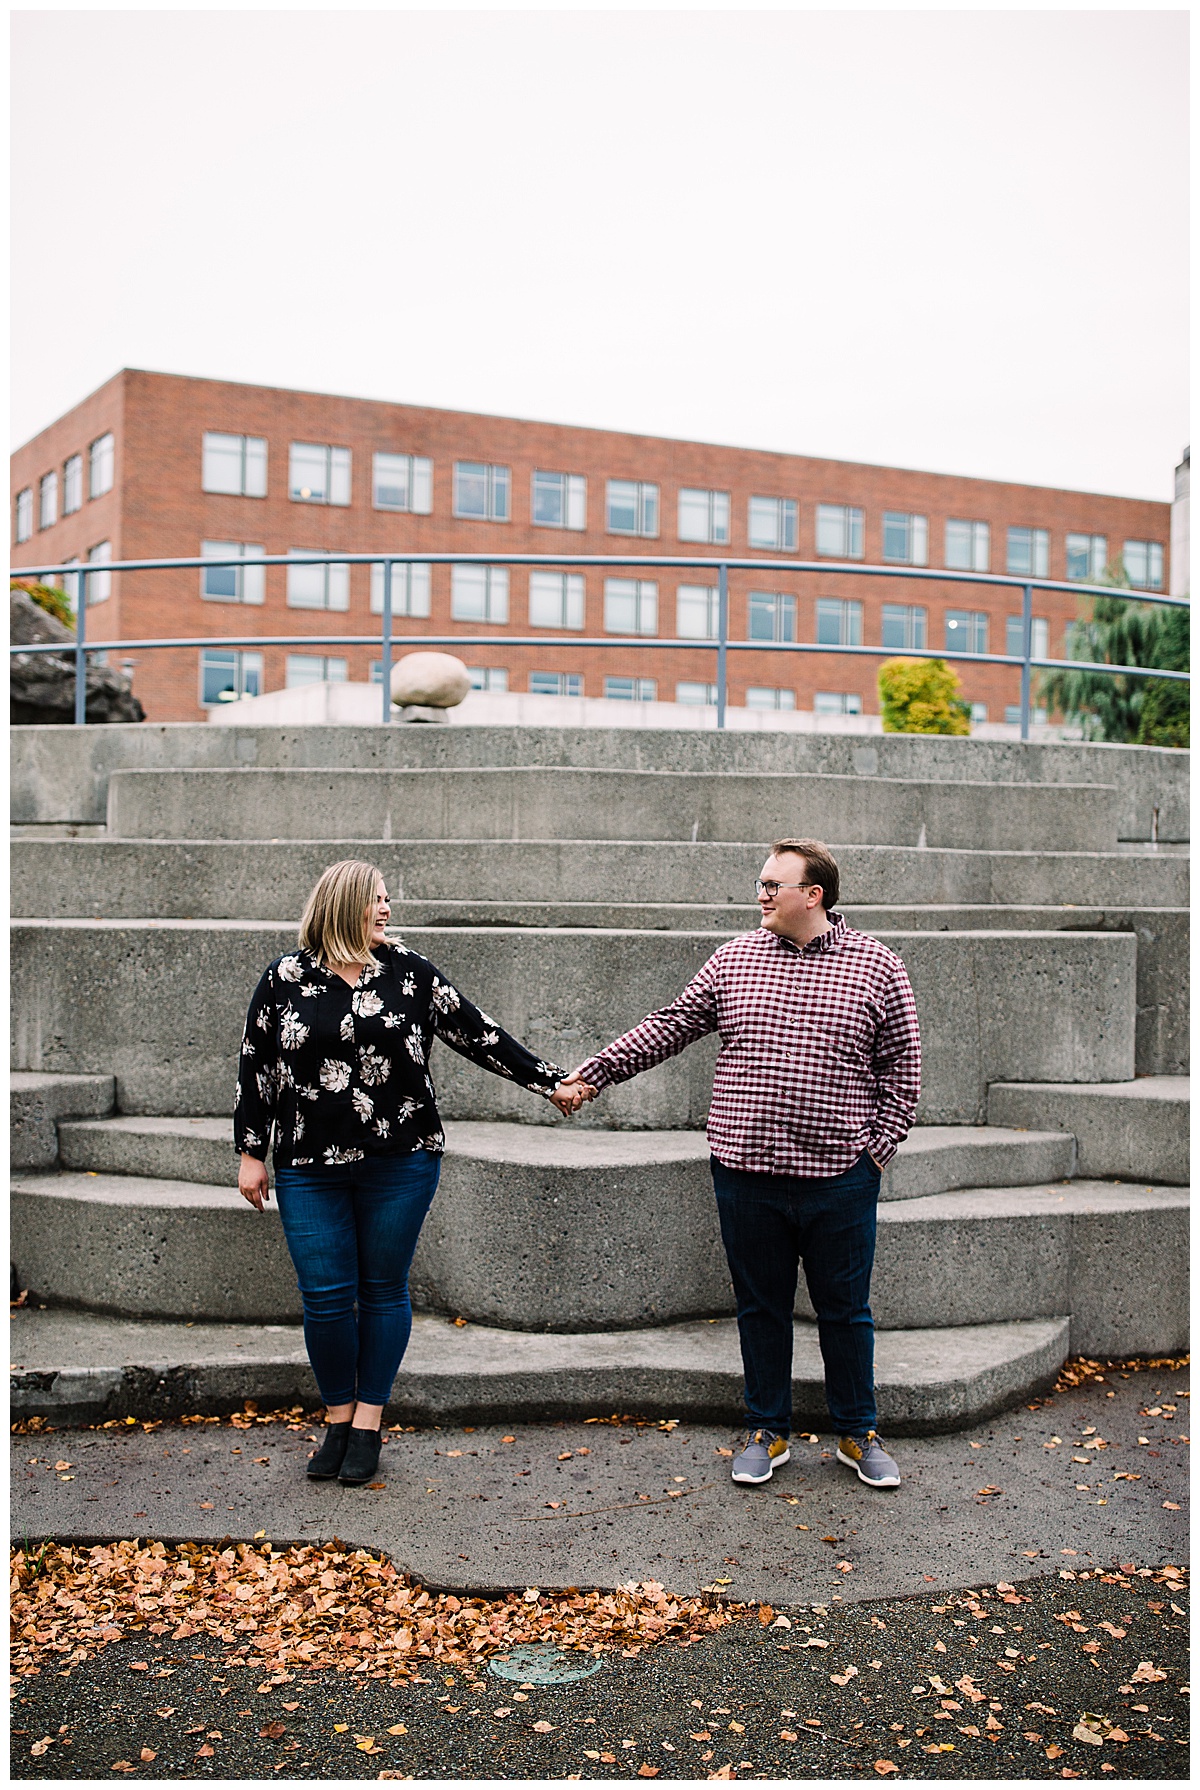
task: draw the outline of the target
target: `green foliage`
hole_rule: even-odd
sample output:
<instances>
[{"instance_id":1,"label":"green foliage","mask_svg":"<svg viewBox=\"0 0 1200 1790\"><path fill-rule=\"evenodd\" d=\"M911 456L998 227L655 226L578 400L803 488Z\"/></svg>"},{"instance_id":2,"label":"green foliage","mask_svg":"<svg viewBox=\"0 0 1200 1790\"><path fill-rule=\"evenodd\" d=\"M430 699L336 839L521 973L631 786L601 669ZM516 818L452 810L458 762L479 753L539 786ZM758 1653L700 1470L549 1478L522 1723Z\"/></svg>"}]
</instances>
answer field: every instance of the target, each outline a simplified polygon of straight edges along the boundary
<instances>
[{"instance_id":1,"label":"green foliage","mask_svg":"<svg viewBox=\"0 0 1200 1790\"><path fill-rule=\"evenodd\" d=\"M967 735L970 731L970 706L958 696L960 685L958 677L943 660L895 658L887 661L878 669L878 684L884 732L953 735Z\"/></svg>"},{"instance_id":2,"label":"green foliage","mask_svg":"<svg viewBox=\"0 0 1200 1790\"><path fill-rule=\"evenodd\" d=\"M52 586L31 581L11 580L9 588L23 590L38 606L74 631L75 619L69 601L63 592Z\"/></svg>"},{"instance_id":3,"label":"green foliage","mask_svg":"<svg viewBox=\"0 0 1200 1790\"><path fill-rule=\"evenodd\" d=\"M1108 675L1080 670L1052 672L1038 677L1038 700L1082 728L1085 739L1110 742L1184 746L1189 744L1189 684ZM1184 671L1190 669L1188 610L1162 608L1122 596L1083 598L1080 619L1068 632L1067 657L1100 663L1151 666ZM1125 591L1131 587L1122 567L1109 566L1099 581Z\"/></svg>"}]
</instances>

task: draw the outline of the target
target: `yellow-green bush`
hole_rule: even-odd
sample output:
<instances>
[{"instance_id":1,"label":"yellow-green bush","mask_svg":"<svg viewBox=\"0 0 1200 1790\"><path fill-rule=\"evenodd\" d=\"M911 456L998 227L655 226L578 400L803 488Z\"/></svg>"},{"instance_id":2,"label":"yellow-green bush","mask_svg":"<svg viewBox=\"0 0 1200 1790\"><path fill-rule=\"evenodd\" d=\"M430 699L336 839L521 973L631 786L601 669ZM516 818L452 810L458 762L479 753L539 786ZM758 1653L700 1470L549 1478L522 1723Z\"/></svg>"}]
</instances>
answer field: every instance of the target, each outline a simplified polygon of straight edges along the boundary
<instances>
[{"instance_id":1,"label":"yellow-green bush","mask_svg":"<svg viewBox=\"0 0 1200 1790\"><path fill-rule=\"evenodd\" d=\"M18 579L10 581L10 588L22 590L30 597L32 601L74 632L75 620L71 605L63 592L54 587L35 581Z\"/></svg>"},{"instance_id":2,"label":"yellow-green bush","mask_svg":"<svg viewBox=\"0 0 1200 1790\"><path fill-rule=\"evenodd\" d=\"M958 695L960 684L957 676L944 661L897 658L885 662L878 671L878 684L883 730L887 732L951 735L967 735L970 731L970 707Z\"/></svg>"}]
</instances>

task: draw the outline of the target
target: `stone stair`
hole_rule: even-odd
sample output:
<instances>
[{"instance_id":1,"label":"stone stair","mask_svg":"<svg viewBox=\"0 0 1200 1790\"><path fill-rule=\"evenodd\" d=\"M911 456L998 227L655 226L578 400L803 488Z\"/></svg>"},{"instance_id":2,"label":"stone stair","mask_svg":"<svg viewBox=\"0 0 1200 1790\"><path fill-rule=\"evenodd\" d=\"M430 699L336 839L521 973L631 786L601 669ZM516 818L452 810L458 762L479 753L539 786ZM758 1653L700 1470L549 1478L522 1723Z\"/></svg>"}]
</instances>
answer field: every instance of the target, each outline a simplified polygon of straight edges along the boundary
<instances>
[{"instance_id":1,"label":"stone stair","mask_svg":"<svg viewBox=\"0 0 1200 1790\"><path fill-rule=\"evenodd\" d=\"M396 897L392 925L541 1054L570 1065L675 993L723 939L756 923L748 892L772 833L824 833L843 866L843 912L905 958L922 1012L927 1081L917 1125L884 1179L875 1284L881 1420L894 1432L960 1426L1044 1386L1066 1353L1175 1353L1186 1343L1186 875L1180 753L929 740L612 735L551 729L142 729L14 730L13 956L14 1263L31 1296L13 1328L16 1410L147 1415L261 1398L316 1398L298 1329L299 1301L274 1208L257 1215L237 1197L228 1106L245 1001L264 964L294 942L295 916L320 869L344 854L378 861ZM708 1041L598 1101L567 1128L549 1107L442 1050L433 1064L449 1141L441 1186L413 1266L416 1325L393 1405L408 1421L589 1414L621 1409L737 1421L741 1368L702 1135L714 1046ZM802 1290L796 1305L796 1420L824 1423L814 1325ZM1150 824L1172 847L1139 844Z\"/></svg>"}]
</instances>

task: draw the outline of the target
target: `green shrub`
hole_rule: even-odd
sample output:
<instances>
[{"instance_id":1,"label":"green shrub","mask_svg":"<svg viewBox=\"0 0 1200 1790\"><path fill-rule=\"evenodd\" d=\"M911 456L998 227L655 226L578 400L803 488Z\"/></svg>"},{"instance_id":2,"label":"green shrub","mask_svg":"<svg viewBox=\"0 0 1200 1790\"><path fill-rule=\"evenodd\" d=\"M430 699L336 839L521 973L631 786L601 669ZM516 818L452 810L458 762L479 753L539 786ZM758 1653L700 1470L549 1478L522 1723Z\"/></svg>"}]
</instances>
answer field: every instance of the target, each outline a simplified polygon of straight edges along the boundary
<instances>
[{"instance_id":1,"label":"green shrub","mask_svg":"<svg viewBox=\"0 0 1200 1790\"><path fill-rule=\"evenodd\" d=\"M878 686L884 732L953 735L967 735L970 731L970 706L958 696L960 685L958 677L943 660L895 658L884 663L878 671Z\"/></svg>"},{"instance_id":2,"label":"green shrub","mask_svg":"<svg viewBox=\"0 0 1200 1790\"><path fill-rule=\"evenodd\" d=\"M74 614L68 599L63 592L54 587L37 582L13 579L9 588L23 590L32 601L74 632L75 622Z\"/></svg>"},{"instance_id":3,"label":"green shrub","mask_svg":"<svg viewBox=\"0 0 1200 1790\"><path fill-rule=\"evenodd\" d=\"M1189 689L1188 683L1070 670L1039 675L1037 682L1038 700L1081 727L1084 739L1181 747L1189 745ZM1189 669L1189 610L1163 607L1141 602L1132 594L1081 598L1080 619L1069 628L1066 655L1069 659L1185 671ZM1119 592L1131 589L1123 567L1112 564L1099 580Z\"/></svg>"}]
</instances>

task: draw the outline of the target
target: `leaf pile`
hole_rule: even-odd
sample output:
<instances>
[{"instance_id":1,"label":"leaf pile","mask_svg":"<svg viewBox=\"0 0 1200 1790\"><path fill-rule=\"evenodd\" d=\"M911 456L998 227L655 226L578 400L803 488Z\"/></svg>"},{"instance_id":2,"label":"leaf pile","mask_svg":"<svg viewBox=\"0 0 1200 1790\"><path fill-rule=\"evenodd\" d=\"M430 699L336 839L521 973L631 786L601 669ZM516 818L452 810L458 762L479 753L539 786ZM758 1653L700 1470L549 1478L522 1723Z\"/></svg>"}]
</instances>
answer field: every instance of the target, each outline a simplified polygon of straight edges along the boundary
<instances>
[{"instance_id":1,"label":"leaf pile","mask_svg":"<svg viewBox=\"0 0 1200 1790\"><path fill-rule=\"evenodd\" d=\"M430 1593L368 1550L347 1551L337 1544L276 1549L269 1544L179 1545L127 1540L82 1550L48 1542L36 1555L14 1548L11 1558L12 1663L17 1674L36 1675L44 1664L69 1668L132 1632L219 1641L266 1670L300 1666L410 1679L431 1662L461 1668L522 1643L544 1641L597 1653L621 1649L630 1654L661 1641L687 1646L746 1612L744 1606L672 1597L656 1581L632 1582L613 1591L543 1593L536 1587L495 1600Z\"/></svg>"},{"instance_id":2,"label":"leaf pile","mask_svg":"<svg viewBox=\"0 0 1200 1790\"><path fill-rule=\"evenodd\" d=\"M1084 1357L1071 1357L1062 1365L1054 1392L1063 1392L1090 1381L1103 1380L1107 1374L1114 1372L1130 1373L1155 1370L1167 1372L1179 1372L1190 1364L1190 1354L1175 1358L1171 1357L1097 1360Z\"/></svg>"}]
</instances>

